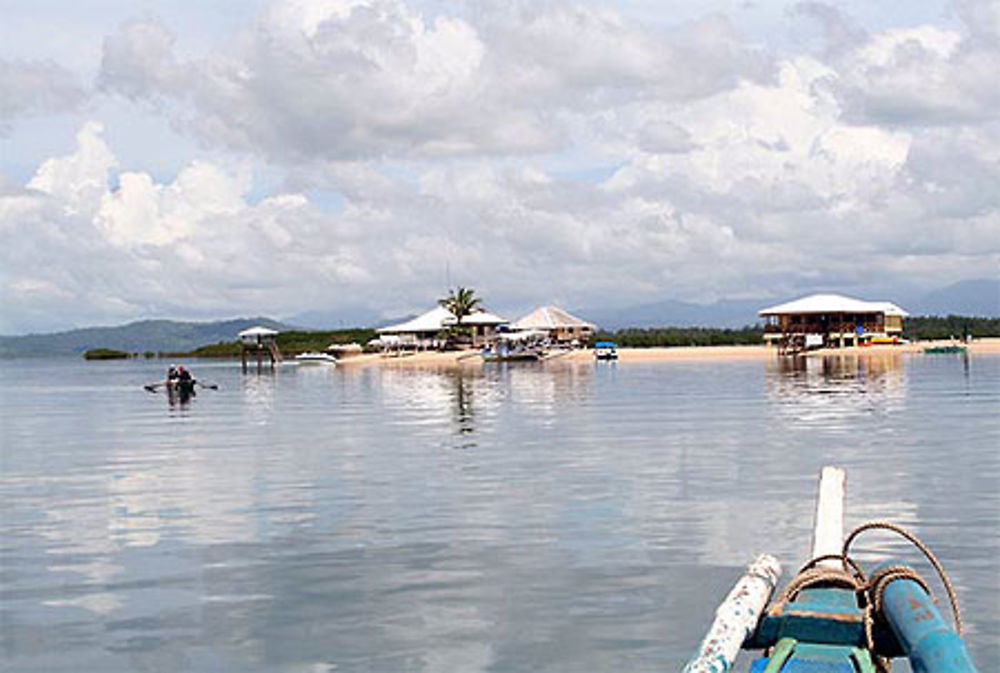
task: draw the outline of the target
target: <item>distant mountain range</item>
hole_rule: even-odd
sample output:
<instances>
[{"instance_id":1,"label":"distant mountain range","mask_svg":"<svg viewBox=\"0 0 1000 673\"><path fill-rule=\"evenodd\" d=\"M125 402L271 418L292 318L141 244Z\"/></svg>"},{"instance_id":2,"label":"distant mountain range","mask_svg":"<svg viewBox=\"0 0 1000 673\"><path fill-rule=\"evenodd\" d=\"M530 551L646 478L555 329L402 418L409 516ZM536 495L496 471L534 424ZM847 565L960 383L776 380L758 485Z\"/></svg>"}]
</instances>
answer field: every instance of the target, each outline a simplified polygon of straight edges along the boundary
<instances>
[{"instance_id":1,"label":"distant mountain range","mask_svg":"<svg viewBox=\"0 0 1000 673\"><path fill-rule=\"evenodd\" d=\"M745 300L724 300L709 304L699 304L670 300L610 309L604 308L580 309L574 313L609 330L631 327L699 326L703 327L736 328L760 322L757 312L762 308L797 298L812 292L794 296ZM1000 279L972 279L959 282L930 292L912 296L862 296L861 298L873 300L889 300L899 304L912 315L958 315L1000 318Z\"/></svg>"},{"instance_id":2,"label":"distant mountain range","mask_svg":"<svg viewBox=\"0 0 1000 673\"><path fill-rule=\"evenodd\" d=\"M261 317L209 322L183 322L167 320L145 320L114 327L96 327L46 334L32 334L21 336L0 336L0 357L53 356L74 356L93 348L108 348L130 352L171 352L192 350L200 346L233 341L239 331L255 325L261 325L280 330L311 328L333 329L363 325L379 325L374 313L367 313L362 309L352 309L349 313L319 312L300 314L287 322ZM727 300L705 305L671 300L610 309L579 309L572 312L606 329L613 330L629 327L647 327L690 326L735 328L760 322L756 312L766 306L797 298L790 296L777 299ZM914 297L862 297L875 300L886 299L896 301L912 315L958 315L1000 318L1000 279L972 279Z\"/></svg>"},{"instance_id":3,"label":"distant mountain range","mask_svg":"<svg viewBox=\"0 0 1000 673\"><path fill-rule=\"evenodd\" d=\"M948 286L925 294L903 306L913 315L935 315L939 316L954 315L1000 318L1000 279L971 279L958 282Z\"/></svg>"},{"instance_id":4,"label":"distant mountain range","mask_svg":"<svg viewBox=\"0 0 1000 673\"><path fill-rule=\"evenodd\" d=\"M255 325L262 325L274 329L293 329L290 326L268 318L258 317L212 322L182 322L167 320L146 320L113 327L95 327L45 334L32 334L21 336L0 336L0 357L63 356L79 355L92 348L107 348L129 352L160 351L166 352L191 350L200 346L222 342L234 341L238 332Z\"/></svg>"},{"instance_id":5,"label":"distant mountain range","mask_svg":"<svg viewBox=\"0 0 1000 673\"><path fill-rule=\"evenodd\" d=\"M671 300L610 309L579 309L573 313L608 330L616 330L628 327L644 328L674 326L689 326L734 328L756 324L759 320L756 313L759 309L772 303L765 300L728 300L707 304L700 304Z\"/></svg>"}]
</instances>

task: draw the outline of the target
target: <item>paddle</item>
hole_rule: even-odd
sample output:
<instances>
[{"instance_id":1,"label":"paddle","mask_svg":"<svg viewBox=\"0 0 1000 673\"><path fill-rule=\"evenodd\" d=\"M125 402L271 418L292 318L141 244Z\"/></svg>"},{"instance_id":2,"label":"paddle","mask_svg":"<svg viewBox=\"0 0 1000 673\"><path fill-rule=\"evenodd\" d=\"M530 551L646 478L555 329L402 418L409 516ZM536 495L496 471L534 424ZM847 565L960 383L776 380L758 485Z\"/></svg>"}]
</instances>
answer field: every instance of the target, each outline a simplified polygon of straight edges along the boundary
<instances>
[{"instance_id":1,"label":"paddle","mask_svg":"<svg viewBox=\"0 0 1000 673\"><path fill-rule=\"evenodd\" d=\"M144 385L144 389L148 391L153 393L157 392L158 387L166 385L166 382L155 382L157 383L148 384Z\"/></svg>"},{"instance_id":2,"label":"paddle","mask_svg":"<svg viewBox=\"0 0 1000 673\"><path fill-rule=\"evenodd\" d=\"M215 390L219 390L219 385L212 383L204 383L196 380L195 382L199 387Z\"/></svg>"}]
</instances>

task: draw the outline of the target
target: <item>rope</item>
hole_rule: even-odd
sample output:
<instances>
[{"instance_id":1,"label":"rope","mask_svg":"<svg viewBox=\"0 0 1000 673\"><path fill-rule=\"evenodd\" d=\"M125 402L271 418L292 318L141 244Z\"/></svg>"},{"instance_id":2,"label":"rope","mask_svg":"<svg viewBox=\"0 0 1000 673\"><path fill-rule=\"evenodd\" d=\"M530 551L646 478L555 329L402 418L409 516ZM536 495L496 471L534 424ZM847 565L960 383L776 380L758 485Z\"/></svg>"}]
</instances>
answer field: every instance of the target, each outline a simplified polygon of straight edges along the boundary
<instances>
[{"instance_id":1,"label":"rope","mask_svg":"<svg viewBox=\"0 0 1000 673\"><path fill-rule=\"evenodd\" d=\"M864 609L863 619L867 649L872 654L870 663L878 673L889 673L892 665L888 659L875 653L874 634L874 622L882 613L882 603L884 590L893 580L904 579L914 580L933 600L933 595L926 580L912 568L900 565L887 566L875 572L871 578L867 578L859 565L849 554L851 546L858 536L867 531L878 529L897 533L909 541L921 551L935 569L948 595L958 635L963 636L963 626L956 592L944 568L930 549L914 534L894 523L879 520L866 523L854 529L845 539L841 553L819 556L808 561L782 591L777 600L777 605L783 605L793 600L804 589L817 586L838 586L853 590ZM841 562L841 568L817 567L820 562L834 560Z\"/></svg>"},{"instance_id":2,"label":"rope","mask_svg":"<svg viewBox=\"0 0 1000 673\"><path fill-rule=\"evenodd\" d=\"M935 555L917 536L898 525L887 521L878 520L866 523L854 529L845 539L842 551L842 557L848 558L850 546L859 535L869 530L877 529L886 530L896 533L907 539L922 552L934 568L942 582L948 596L954 619L957 634L963 637L963 626L957 594L945 570ZM880 583L879 594L871 596L877 604L881 605L881 592L890 579ZM918 581L930 595L930 590L922 579Z\"/></svg>"},{"instance_id":3,"label":"rope","mask_svg":"<svg viewBox=\"0 0 1000 673\"><path fill-rule=\"evenodd\" d=\"M780 604L785 604L792 601L802 590L819 585L838 586L856 591L862 588L852 575L840 569L822 568L811 568L799 572L785 587L776 601Z\"/></svg>"}]
</instances>

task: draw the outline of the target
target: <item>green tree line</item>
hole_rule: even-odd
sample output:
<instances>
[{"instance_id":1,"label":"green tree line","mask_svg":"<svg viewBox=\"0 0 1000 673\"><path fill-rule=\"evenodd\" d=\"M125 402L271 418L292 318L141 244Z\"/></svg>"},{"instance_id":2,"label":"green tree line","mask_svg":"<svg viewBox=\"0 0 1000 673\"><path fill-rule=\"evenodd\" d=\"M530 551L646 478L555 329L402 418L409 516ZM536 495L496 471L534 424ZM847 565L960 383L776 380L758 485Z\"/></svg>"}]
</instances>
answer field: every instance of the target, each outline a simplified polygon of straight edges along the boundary
<instances>
[{"instance_id":1,"label":"green tree line","mask_svg":"<svg viewBox=\"0 0 1000 673\"><path fill-rule=\"evenodd\" d=\"M961 338L970 334L973 338L1000 337L1000 318L973 317L953 315L943 317L935 316L914 316L904 319L904 336L912 340L947 339L952 337Z\"/></svg>"},{"instance_id":2,"label":"green tree line","mask_svg":"<svg viewBox=\"0 0 1000 673\"><path fill-rule=\"evenodd\" d=\"M734 345L750 345L762 343L763 329L759 324L735 329L696 327L627 328L615 331L602 330L594 334L590 341L591 345L597 341L613 341L624 348ZM970 334L973 338L1000 337L1000 318L991 318L952 315L948 316L911 316L904 321L904 336L912 340L960 338ZM329 331L283 331L275 338L279 348L285 354L294 354L306 351L321 351L331 344L357 343L363 345L378 335L372 328L352 328ZM157 353L162 357L239 357L240 345L235 341L226 341L200 347L192 351L176 353ZM89 358L120 357L124 355L95 349L89 353ZM146 352L144 357L152 357L154 353Z\"/></svg>"},{"instance_id":3,"label":"green tree line","mask_svg":"<svg viewBox=\"0 0 1000 673\"><path fill-rule=\"evenodd\" d=\"M283 354L295 354L307 351L323 351L332 344L346 344L354 342L363 346L377 335L375 329L365 328L350 328L330 331L283 331L276 336L276 343ZM181 357L239 357L241 348L239 341L228 341L203 346L188 352L176 353L161 353L160 356Z\"/></svg>"},{"instance_id":4,"label":"green tree line","mask_svg":"<svg viewBox=\"0 0 1000 673\"><path fill-rule=\"evenodd\" d=\"M591 345L598 341L612 341L625 348L735 345L750 345L762 343L763 327L756 325L736 329L722 328L690 327L634 328L627 328L616 331L599 331L592 336Z\"/></svg>"}]
</instances>

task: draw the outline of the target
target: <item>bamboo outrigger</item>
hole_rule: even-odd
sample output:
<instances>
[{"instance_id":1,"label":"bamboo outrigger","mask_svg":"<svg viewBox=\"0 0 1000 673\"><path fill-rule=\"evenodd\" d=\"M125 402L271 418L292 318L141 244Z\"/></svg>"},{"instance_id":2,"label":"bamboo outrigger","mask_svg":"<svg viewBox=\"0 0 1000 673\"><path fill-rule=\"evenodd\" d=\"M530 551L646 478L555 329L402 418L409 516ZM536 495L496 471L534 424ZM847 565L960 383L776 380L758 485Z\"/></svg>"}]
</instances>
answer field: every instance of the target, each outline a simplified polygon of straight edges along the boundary
<instances>
[{"instance_id":1,"label":"bamboo outrigger","mask_svg":"<svg viewBox=\"0 0 1000 673\"><path fill-rule=\"evenodd\" d=\"M976 673L963 639L960 614L955 594L937 559L915 536L893 524L880 521L865 524L843 538L844 471L827 467L821 474L811 559L772 602L768 603L782 570L776 559L765 554L756 559L716 611L716 617L695 658L684 668L685 673L724 673L730 670L740 649L763 650L763 655L752 662L749 673L874 673L888 671L891 658L907 657L913 673ZM876 565L869 577L849 555L851 545L860 534L874 529L889 530L905 536L923 552L940 575L949 596L955 619L955 630L945 622L933 601L926 581L909 566L897 563Z\"/></svg>"}]
</instances>

